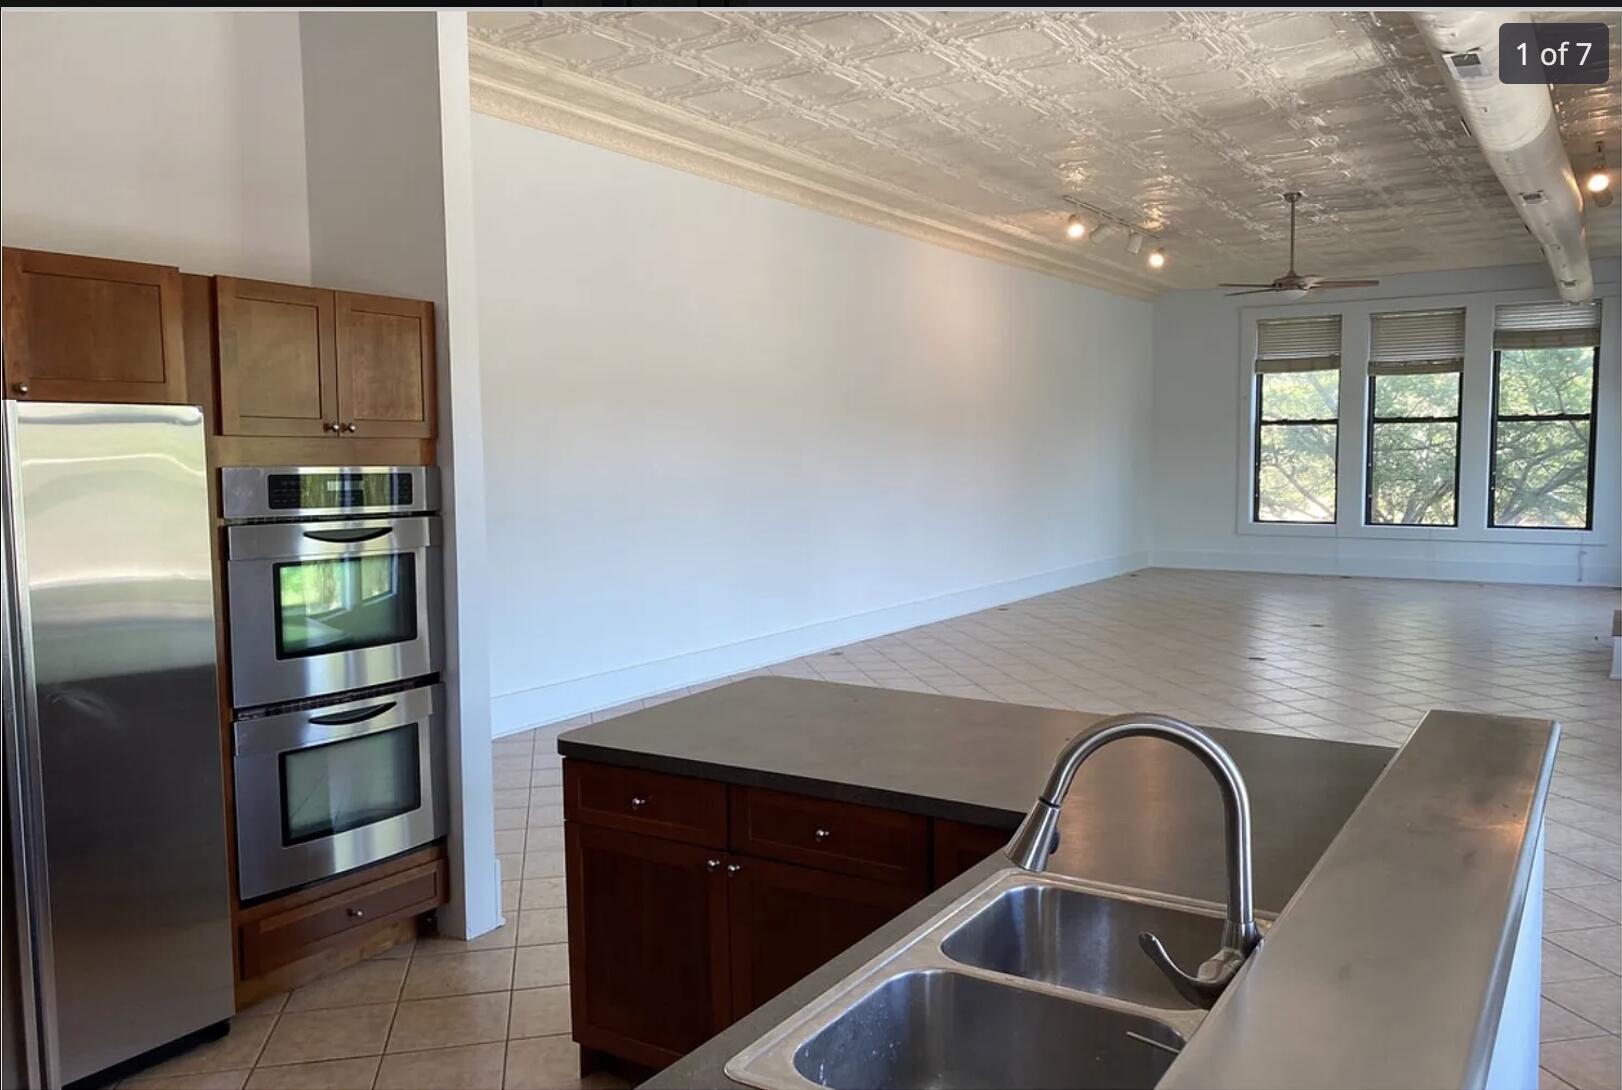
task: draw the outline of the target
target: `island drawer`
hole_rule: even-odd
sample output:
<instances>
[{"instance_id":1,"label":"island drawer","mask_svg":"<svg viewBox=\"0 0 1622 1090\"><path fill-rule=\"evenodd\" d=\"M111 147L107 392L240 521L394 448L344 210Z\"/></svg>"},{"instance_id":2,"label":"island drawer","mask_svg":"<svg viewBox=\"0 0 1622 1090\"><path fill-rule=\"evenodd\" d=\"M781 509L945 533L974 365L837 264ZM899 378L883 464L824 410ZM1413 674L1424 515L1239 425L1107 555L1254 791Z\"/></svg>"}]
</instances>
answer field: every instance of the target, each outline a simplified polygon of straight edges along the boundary
<instances>
[{"instance_id":1,"label":"island drawer","mask_svg":"<svg viewBox=\"0 0 1622 1090\"><path fill-rule=\"evenodd\" d=\"M724 850L727 840L727 802L725 785L716 782L631 768L567 759L563 761L564 819Z\"/></svg>"},{"instance_id":2,"label":"island drawer","mask_svg":"<svg viewBox=\"0 0 1622 1090\"><path fill-rule=\"evenodd\" d=\"M731 792L731 848L737 852L876 880L922 886L928 883L930 860L929 822L917 815L760 788L733 786Z\"/></svg>"}]
</instances>

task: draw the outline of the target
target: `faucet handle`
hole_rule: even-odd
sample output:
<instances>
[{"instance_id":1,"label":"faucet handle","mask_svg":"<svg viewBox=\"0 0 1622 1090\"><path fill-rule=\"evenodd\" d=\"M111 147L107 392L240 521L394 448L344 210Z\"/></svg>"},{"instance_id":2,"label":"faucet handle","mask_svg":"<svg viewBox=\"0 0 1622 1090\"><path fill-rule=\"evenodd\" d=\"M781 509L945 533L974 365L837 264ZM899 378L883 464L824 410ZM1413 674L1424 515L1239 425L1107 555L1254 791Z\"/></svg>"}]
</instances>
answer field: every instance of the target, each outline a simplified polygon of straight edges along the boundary
<instances>
[{"instance_id":1,"label":"faucet handle","mask_svg":"<svg viewBox=\"0 0 1622 1090\"><path fill-rule=\"evenodd\" d=\"M1245 962L1246 954L1238 949L1225 945L1214 955L1202 963L1195 975L1188 974L1177 965L1156 935L1146 931L1138 934L1139 945L1167 977L1179 993L1190 1002L1204 1009L1211 1008Z\"/></svg>"}]
</instances>

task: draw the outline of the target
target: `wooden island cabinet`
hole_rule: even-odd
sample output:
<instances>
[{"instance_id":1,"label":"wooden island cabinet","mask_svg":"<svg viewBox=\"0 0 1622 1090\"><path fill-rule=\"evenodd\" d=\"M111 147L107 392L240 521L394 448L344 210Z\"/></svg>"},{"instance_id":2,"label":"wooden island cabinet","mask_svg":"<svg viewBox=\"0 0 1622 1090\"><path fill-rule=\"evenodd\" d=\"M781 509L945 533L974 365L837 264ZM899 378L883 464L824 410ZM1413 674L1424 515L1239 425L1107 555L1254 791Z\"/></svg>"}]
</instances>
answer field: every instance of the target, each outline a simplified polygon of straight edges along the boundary
<instances>
[{"instance_id":1,"label":"wooden island cabinet","mask_svg":"<svg viewBox=\"0 0 1622 1090\"><path fill-rule=\"evenodd\" d=\"M567 898L573 1033L588 1068L598 1052L653 1069L666 1066L833 958L960 872L935 874L935 835L943 826L952 845L1002 845L1008 833L854 803L568 758L563 763Z\"/></svg>"}]
</instances>

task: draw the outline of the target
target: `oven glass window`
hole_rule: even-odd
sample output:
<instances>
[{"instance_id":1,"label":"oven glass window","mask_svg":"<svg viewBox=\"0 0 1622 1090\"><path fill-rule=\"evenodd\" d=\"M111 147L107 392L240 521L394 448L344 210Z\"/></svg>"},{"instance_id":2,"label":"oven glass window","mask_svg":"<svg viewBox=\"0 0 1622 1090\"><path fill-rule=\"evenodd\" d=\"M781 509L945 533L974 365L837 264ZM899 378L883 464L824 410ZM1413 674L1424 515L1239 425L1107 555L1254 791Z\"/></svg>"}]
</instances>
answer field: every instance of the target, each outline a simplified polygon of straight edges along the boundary
<instances>
[{"instance_id":1,"label":"oven glass window","mask_svg":"<svg viewBox=\"0 0 1622 1090\"><path fill-rule=\"evenodd\" d=\"M418 724L413 724L280 754L280 766L283 845L289 846L329 836L411 812L421 805Z\"/></svg>"},{"instance_id":2,"label":"oven glass window","mask_svg":"<svg viewBox=\"0 0 1622 1090\"><path fill-rule=\"evenodd\" d=\"M386 644L410 642L416 638L417 603L414 554L406 553L280 563L275 566L278 658L285 659L357 650Z\"/></svg>"}]
</instances>

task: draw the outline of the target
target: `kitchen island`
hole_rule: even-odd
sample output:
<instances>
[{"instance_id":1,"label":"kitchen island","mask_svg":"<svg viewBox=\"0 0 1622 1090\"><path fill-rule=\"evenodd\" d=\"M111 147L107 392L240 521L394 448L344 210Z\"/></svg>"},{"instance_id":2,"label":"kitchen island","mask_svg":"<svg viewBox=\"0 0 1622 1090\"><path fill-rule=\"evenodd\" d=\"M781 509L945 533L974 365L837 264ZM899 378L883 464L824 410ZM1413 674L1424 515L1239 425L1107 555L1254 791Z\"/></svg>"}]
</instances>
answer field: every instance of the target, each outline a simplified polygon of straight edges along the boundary
<instances>
[{"instance_id":1,"label":"kitchen island","mask_svg":"<svg viewBox=\"0 0 1622 1090\"><path fill-rule=\"evenodd\" d=\"M1257 909L1282 916L1258 955L1168 1071L1162 1085L1469 1085L1491 1059L1521 927L1555 731L1549 723L1433 712L1385 776L1392 749L1212 729L1244 774L1252 800ZM808 800L803 806L857 807L933 824L936 873L889 922L770 998L710 1005L717 1036L683 1054L648 1085L667 1087L732 1085L722 1072L729 1058L1007 863L989 858L958 875L941 853L944 831L957 827L1010 831L1028 809L1064 741L1100 718L1073 712L776 678L744 681L568 733L558 743L569 767L672 777L671 783L727 785L715 832L694 858L695 866L714 863L715 882L774 864L739 853L723 824L753 813L755 795ZM1066 805L1051 872L1217 903L1225 892L1221 803L1213 781L1190 755L1154 739L1132 739L1107 747L1082 769ZM1393 984L1384 950L1419 950L1426 941L1446 965L1447 1014L1432 991L1383 994L1374 1012L1360 986ZM592 897L578 894L579 845L594 812L567 788L572 976L592 986L591 942L579 933ZM737 977L726 919L712 917L714 978ZM575 1032L588 1051L604 1046L577 992ZM762 934L758 927L743 958L760 962L762 943L800 944L800 933ZM1298 905L1328 894L1339 904L1302 914ZM1413 837L1439 851L1428 859L1408 858ZM1441 986L1434 964L1412 984ZM1327 1054L1361 1067L1340 1069L1317 1063ZM1408 1035L1430 1055L1417 1057L1400 1047ZM1481 925L1461 923L1465 897ZM1288 1040L1276 1034L1279 1018L1292 1027ZM637 795L631 809L658 805ZM1427 1014L1404 1018L1405 1003Z\"/></svg>"}]
</instances>

